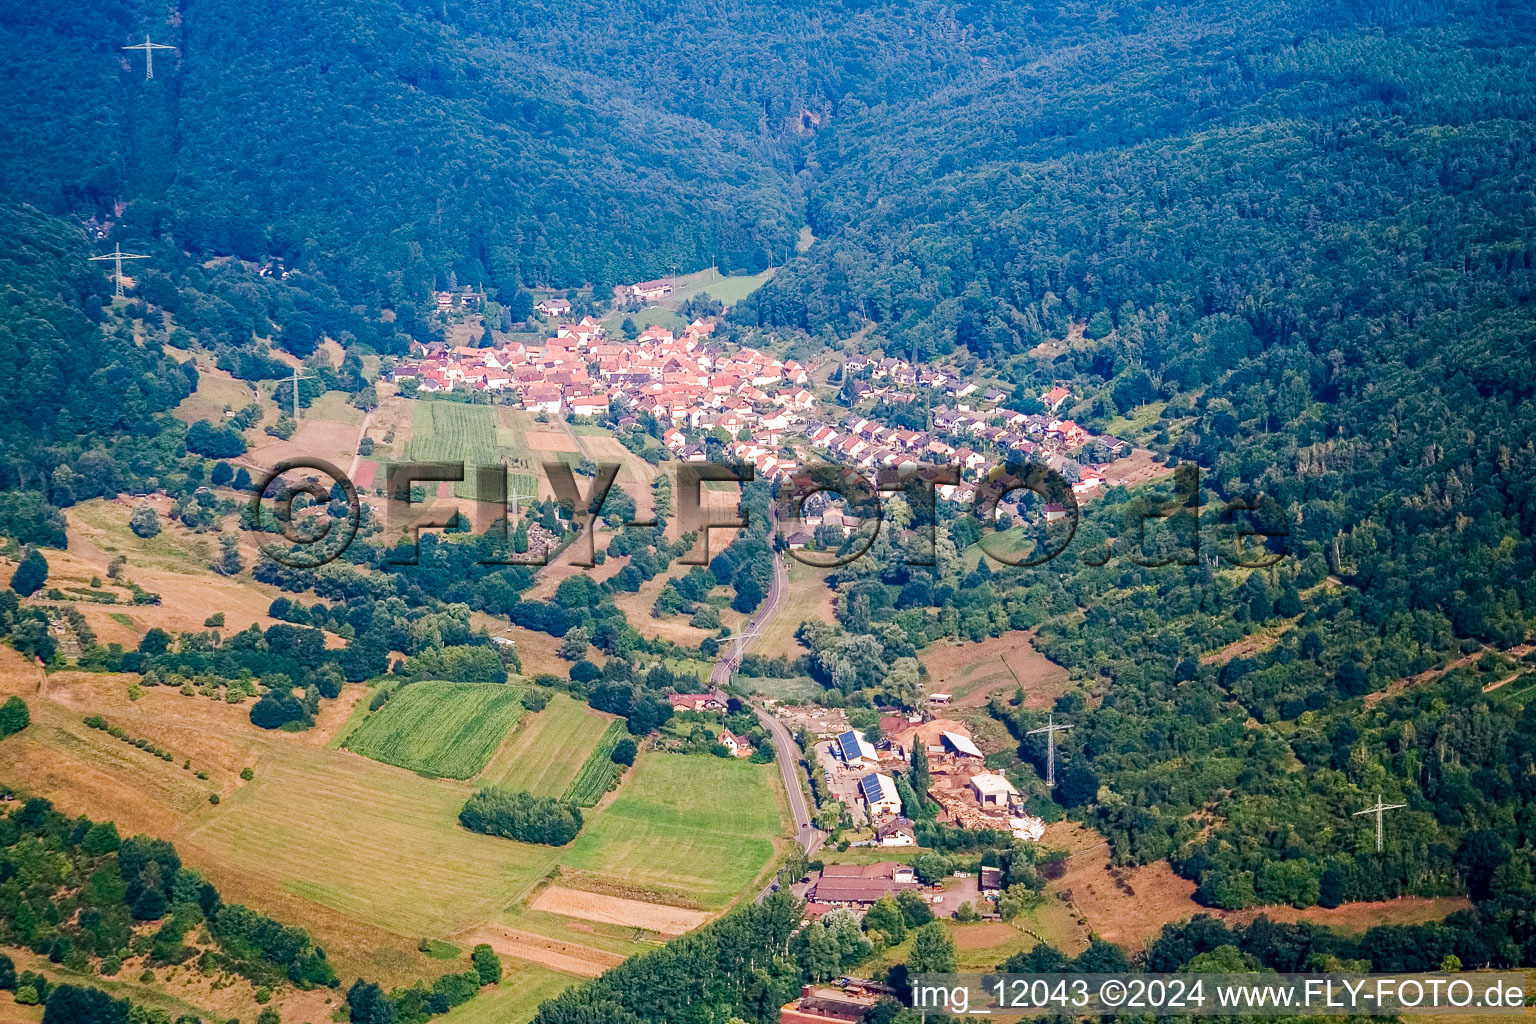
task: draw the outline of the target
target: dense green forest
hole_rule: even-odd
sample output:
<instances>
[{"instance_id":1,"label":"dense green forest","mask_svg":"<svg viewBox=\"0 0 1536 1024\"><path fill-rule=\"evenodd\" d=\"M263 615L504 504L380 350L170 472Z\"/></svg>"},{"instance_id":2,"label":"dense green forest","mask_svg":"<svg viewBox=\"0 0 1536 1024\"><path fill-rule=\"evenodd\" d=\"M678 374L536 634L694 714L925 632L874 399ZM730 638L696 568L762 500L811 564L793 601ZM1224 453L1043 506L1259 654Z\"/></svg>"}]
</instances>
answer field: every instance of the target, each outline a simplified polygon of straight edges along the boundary
<instances>
[{"instance_id":1,"label":"dense green forest","mask_svg":"<svg viewBox=\"0 0 1536 1024\"><path fill-rule=\"evenodd\" d=\"M808 194L809 221L822 241L736 310L744 320L842 335L870 323L876 343L903 354L961 351L1008 380L1038 387L1065 379L1100 402L1126 392L1176 405L1161 439L1179 456L1198 461L1219 494L1266 493L1307 541L1333 541L1331 566L1399 612L1433 608L1451 616L1458 634L1515 643L1536 609L1531 391L1536 371L1536 336L1529 313L1533 271L1531 80L1514 69L1533 57L1530 12L1495 4L1394 6L1232 6L1149 19L1060 60L1000 69L923 102L864 113L817 137L824 171ZM1032 348L1087 322L1085 341L1067 352L1035 357ZM1073 410L1104 417L1091 400Z\"/></svg>"},{"instance_id":2,"label":"dense green forest","mask_svg":"<svg viewBox=\"0 0 1536 1024\"><path fill-rule=\"evenodd\" d=\"M116 492L130 481L174 460L182 431L164 412L194 390L197 372L136 341L129 325L108 318L103 308L111 287L98 268L87 262L83 234L76 228L27 208L0 202L0 352L10 381L0 397L0 488L0 531L28 542L53 541L47 513L36 506L45 493L58 505Z\"/></svg>"}]
</instances>

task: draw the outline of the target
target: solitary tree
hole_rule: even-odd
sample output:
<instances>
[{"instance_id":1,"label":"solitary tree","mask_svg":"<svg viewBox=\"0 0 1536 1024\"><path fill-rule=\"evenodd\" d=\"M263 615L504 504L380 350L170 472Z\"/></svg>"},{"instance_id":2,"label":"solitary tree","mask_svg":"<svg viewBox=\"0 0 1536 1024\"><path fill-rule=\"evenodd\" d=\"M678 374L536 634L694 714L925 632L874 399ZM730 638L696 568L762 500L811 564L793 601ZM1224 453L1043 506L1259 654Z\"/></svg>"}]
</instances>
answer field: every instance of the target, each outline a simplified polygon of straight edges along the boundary
<instances>
[{"instance_id":1,"label":"solitary tree","mask_svg":"<svg viewBox=\"0 0 1536 1024\"><path fill-rule=\"evenodd\" d=\"M22 558L12 577L10 585L14 591L24 597L34 594L41 588L48 576L48 564L40 552L34 548Z\"/></svg>"},{"instance_id":2,"label":"solitary tree","mask_svg":"<svg viewBox=\"0 0 1536 1024\"><path fill-rule=\"evenodd\" d=\"M130 519L130 527L137 536L147 539L157 536L161 531L160 517L154 508L146 502L136 505ZM219 463L220 467L227 464Z\"/></svg>"},{"instance_id":3,"label":"solitary tree","mask_svg":"<svg viewBox=\"0 0 1536 1024\"><path fill-rule=\"evenodd\" d=\"M932 922L918 929L907 963L909 975L928 973L946 974L955 972L957 964L956 950L953 941L940 923Z\"/></svg>"},{"instance_id":4,"label":"solitary tree","mask_svg":"<svg viewBox=\"0 0 1536 1024\"><path fill-rule=\"evenodd\" d=\"M502 966L498 956L490 945L482 943L474 947L472 954L472 963L479 976L481 985L497 984L502 978Z\"/></svg>"},{"instance_id":5,"label":"solitary tree","mask_svg":"<svg viewBox=\"0 0 1536 1024\"><path fill-rule=\"evenodd\" d=\"M238 538L231 534L226 534L220 537L221 550L218 558L213 567L222 574L228 576L238 575L242 569L243 565L238 546Z\"/></svg>"},{"instance_id":6,"label":"solitary tree","mask_svg":"<svg viewBox=\"0 0 1536 1024\"><path fill-rule=\"evenodd\" d=\"M30 724L30 716L28 706L20 696L11 696L0 707L0 737L7 737L25 729Z\"/></svg>"}]
</instances>

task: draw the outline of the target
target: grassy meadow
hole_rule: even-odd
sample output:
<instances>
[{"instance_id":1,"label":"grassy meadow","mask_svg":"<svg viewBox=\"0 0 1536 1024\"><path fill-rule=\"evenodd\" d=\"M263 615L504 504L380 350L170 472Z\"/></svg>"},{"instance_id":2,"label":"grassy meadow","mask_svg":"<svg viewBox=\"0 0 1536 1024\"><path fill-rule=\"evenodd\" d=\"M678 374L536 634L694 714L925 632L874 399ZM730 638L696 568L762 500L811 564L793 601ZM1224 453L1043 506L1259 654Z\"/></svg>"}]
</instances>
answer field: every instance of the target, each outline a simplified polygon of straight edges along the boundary
<instances>
[{"instance_id":1,"label":"grassy meadow","mask_svg":"<svg viewBox=\"0 0 1536 1024\"><path fill-rule=\"evenodd\" d=\"M691 899L707 910L720 910L750 886L774 857L776 838L785 834L774 765L753 765L743 760L653 752L642 755L613 802L591 818L561 862L568 867Z\"/></svg>"},{"instance_id":2,"label":"grassy meadow","mask_svg":"<svg viewBox=\"0 0 1536 1024\"><path fill-rule=\"evenodd\" d=\"M384 706L368 715L346 739L344 746L357 754L433 777L468 779L480 773L500 746L502 739L523 713L520 688L494 683L419 682L399 688Z\"/></svg>"}]
</instances>

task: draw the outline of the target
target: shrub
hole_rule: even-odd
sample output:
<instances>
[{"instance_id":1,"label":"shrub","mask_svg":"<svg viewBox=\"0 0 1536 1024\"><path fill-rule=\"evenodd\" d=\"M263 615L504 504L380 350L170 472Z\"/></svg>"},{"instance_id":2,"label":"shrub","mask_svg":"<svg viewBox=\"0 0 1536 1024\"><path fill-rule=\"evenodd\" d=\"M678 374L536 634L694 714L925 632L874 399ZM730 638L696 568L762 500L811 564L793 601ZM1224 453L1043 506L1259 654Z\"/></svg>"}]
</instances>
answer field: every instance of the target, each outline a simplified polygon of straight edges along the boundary
<instances>
[{"instance_id":1,"label":"shrub","mask_svg":"<svg viewBox=\"0 0 1536 1024\"><path fill-rule=\"evenodd\" d=\"M153 506L147 503L139 503L131 515L129 525L133 533L141 538L148 539L156 537L161 531L160 516Z\"/></svg>"}]
</instances>

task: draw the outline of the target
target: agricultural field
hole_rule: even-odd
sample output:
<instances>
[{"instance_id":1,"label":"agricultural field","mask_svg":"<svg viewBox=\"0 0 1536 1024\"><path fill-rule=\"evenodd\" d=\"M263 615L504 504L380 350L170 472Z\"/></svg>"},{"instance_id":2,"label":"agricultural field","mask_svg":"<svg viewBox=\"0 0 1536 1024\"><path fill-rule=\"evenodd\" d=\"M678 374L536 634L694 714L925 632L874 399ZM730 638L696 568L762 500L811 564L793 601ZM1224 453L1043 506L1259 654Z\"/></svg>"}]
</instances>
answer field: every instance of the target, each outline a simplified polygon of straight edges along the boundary
<instances>
[{"instance_id":1,"label":"agricultural field","mask_svg":"<svg viewBox=\"0 0 1536 1024\"><path fill-rule=\"evenodd\" d=\"M448 401L423 400L413 402L411 439L404 447L404 461L464 463L465 480L452 484L453 497L479 501L479 486L473 467L501 465L505 460L524 470L528 470L526 439L518 428L503 424L497 408ZM531 470L508 473L508 491L525 498L534 496L539 482Z\"/></svg>"},{"instance_id":2,"label":"agricultural field","mask_svg":"<svg viewBox=\"0 0 1536 1024\"><path fill-rule=\"evenodd\" d=\"M753 765L742 760L652 752L641 756L614 801L593 817L561 861L569 868L696 902L705 910L720 910L752 885L774 856L777 837L787 834L775 765Z\"/></svg>"},{"instance_id":3,"label":"agricultural field","mask_svg":"<svg viewBox=\"0 0 1536 1024\"><path fill-rule=\"evenodd\" d=\"M472 787L456 781L418 778L384 765L332 751L294 746L274 739L256 769L256 777L183 834L174 837L186 858L236 895L326 934L328 945L367 951L387 939L358 929L359 925L393 934L398 944L412 950L420 936L449 937L500 912L506 905L524 897L557 862L560 851L481 836L458 827L457 816Z\"/></svg>"},{"instance_id":4,"label":"agricultural field","mask_svg":"<svg viewBox=\"0 0 1536 1024\"><path fill-rule=\"evenodd\" d=\"M616 720L611 723L587 758L580 771L564 792L562 799L574 802L583 807L594 807L608 791L613 782L622 774L623 767L614 763L611 756L618 742L628 734L625 723Z\"/></svg>"},{"instance_id":5,"label":"agricultural field","mask_svg":"<svg viewBox=\"0 0 1536 1024\"><path fill-rule=\"evenodd\" d=\"M532 1019L541 1003L552 998L581 979L537 964L514 961L504 965L504 975L499 985L483 989L476 998L455 1008L445 1015L433 1019L440 1024L519 1024Z\"/></svg>"},{"instance_id":6,"label":"agricultural field","mask_svg":"<svg viewBox=\"0 0 1536 1024\"><path fill-rule=\"evenodd\" d=\"M752 275L737 275L721 277L712 269L677 277L674 291L661 301L662 306L675 308L702 294L706 294L728 306L734 305L763 286L772 277L773 271L768 270Z\"/></svg>"},{"instance_id":7,"label":"agricultural field","mask_svg":"<svg viewBox=\"0 0 1536 1024\"><path fill-rule=\"evenodd\" d=\"M751 647L751 652L767 657L786 656L793 659L806 652L794 635L806 620L835 621L835 593L827 584L828 570L807 565L789 556L787 560L788 586L782 607L763 627L761 635Z\"/></svg>"},{"instance_id":8,"label":"agricultural field","mask_svg":"<svg viewBox=\"0 0 1536 1024\"><path fill-rule=\"evenodd\" d=\"M217 425L225 423L225 409L237 412L259 399L258 393L249 383L237 379L225 371L217 369L211 358L194 359L198 374L198 385L195 391L180 403L172 412L176 417L189 424L203 419Z\"/></svg>"},{"instance_id":9,"label":"agricultural field","mask_svg":"<svg viewBox=\"0 0 1536 1024\"><path fill-rule=\"evenodd\" d=\"M420 682L399 688L383 707L367 716L346 739L343 746L355 753L431 777L467 779L479 774L499 747L504 736L523 713L520 688L493 683Z\"/></svg>"},{"instance_id":10,"label":"agricultural field","mask_svg":"<svg viewBox=\"0 0 1536 1024\"><path fill-rule=\"evenodd\" d=\"M151 626L176 631L196 631L212 612L224 612L229 630L238 630L257 623L264 628L274 621L266 614L272 599L280 593L275 587L218 575L208 570L219 546L217 533L198 534L178 523L162 518L162 531L154 538L139 538L128 526L136 501L93 499L66 509L68 550L47 552L51 585L79 597L77 590L110 593L117 599L111 605L94 600L73 601L103 643L118 642L132 648ZM160 596L160 604L134 605L130 582ZM252 534L238 533L247 565L256 555ZM110 578L107 569L116 555L127 559L119 581ZM149 502L164 516L170 505L163 500ZM101 580L100 586L90 587L92 578Z\"/></svg>"},{"instance_id":11,"label":"agricultural field","mask_svg":"<svg viewBox=\"0 0 1536 1024\"><path fill-rule=\"evenodd\" d=\"M570 787L595 749L615 726L623 732L623 723L593 710L563 693L554 693L544 710L525 718L517 731L502 747L483 774L482 781L547 797L559 797Z\"/></svg>"},{"instance_id":12,"label":"agricultural field","mask_svg":"<svg viewBox=\"0 0 1536 1024\"><path fill-rule=\"evenodd\" d=\"M246 435L252 447L240 461L256 467L269 468L288 458L322 458L345 470L351 463L362 435L363 412L349 404L349 395L338 390L319 395L308 408L302 408L297 431L286 441L266 434L257 428ZM275 407L269 398L263 398L270 419Z\"/></svg>"},{"instance_id":13,"label":"agricultural field","mask_svg":"<svg viewBox=\"0 0 1536 1024\"><path fill-rule=\"evenodd\" d=\"M952 694L956 706L964 708L984 708L995 695L1011 696L1021 687L1025 692L1025 708L1046 709L1071 686L1068 671L1034 650L1031 632L1009 631L1000 636L975 643L958 644L942 642L929 647L920 657L929 674L929 692Z\"/></svg>"}]
</instances>

